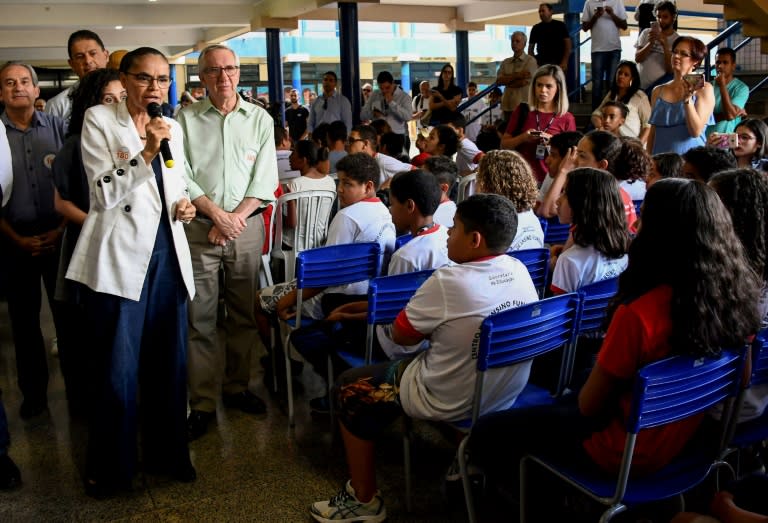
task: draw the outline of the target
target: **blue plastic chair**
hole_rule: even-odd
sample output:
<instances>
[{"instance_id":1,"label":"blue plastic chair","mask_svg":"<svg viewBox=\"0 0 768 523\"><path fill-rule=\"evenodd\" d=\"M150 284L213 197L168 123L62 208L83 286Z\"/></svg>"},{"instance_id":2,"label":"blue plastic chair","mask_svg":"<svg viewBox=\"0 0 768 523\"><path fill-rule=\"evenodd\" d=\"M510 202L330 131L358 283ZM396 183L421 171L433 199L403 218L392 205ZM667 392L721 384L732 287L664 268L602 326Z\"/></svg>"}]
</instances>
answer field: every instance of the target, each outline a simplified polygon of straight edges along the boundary
<instances>
[{"instance_id":1,"label":"blue plastic chair","mask_svg":"<svg viewBox=\"0 0 768 523\"><path fill-rule=\"evenodd\" d=\"M745 422L736 424L734 433L730 443L730 447L742 448L764 440L768 439L768 408L759 418ZM759 332L752 345L752 371L749 386L763 385L768 383L768 329L764 329Z\"/></svg>"},{"instance_id":2,"label":"blue plastic chair","mask_svg":"<svg viewBox=\"0 0 768 523\"><path fill-rule=\"evenodd\" d=\"M636 214L637 218L640 218L641 214L641 210L642 204L644 200L633 200L634 208L635 206Z\"/></svg>"},{"instance_id":3,"label":"blue plastic chair","mask_svg":"<svg viewBox=\"0 0 768 523\"><path fill-rule=\"evenodd\" d=\"M286 322L290 327L298 329L304 324L313 323L311 319L302 320L302 288L321 288L347 284L375 278L380 271L382 254L380 245L376 242L363 242L322 247L302 251L297 255L296 273L297 297L295 318ZM294 426L294 411L292 382L289 350L290 344L286 343L285 358L288 399L289 420L290 426ZM329 355L329 382L333 383L332 370Z\"/></svg>"},{"instance_id":4,"label":"blue plastic chair","mask_svg":"<svg viewBox=\"0 0 768 523\"><path fill-rule=\"evenodd\" d=\"M563 367L569 356L568 352L574 338L580 310L579 296L574 292L539 301L487 317L481 325L476 369L477 373L473 398L471 418L465 422L453 425L470 429L479 420L482 401L484 376L486 371L526 362L538 356L563 347ZM467 445L471 436L470 431L460 443L457 455L461 474L469 520L474 523L475 516L467 458ZM555 399L549 391L529 383L516 399L513 408L553 403ZM562 392L563 386L561 382L558 393Z\"/></svg>"},{"instance_id":5,"label":"blue plastic chair","mask_svg":"<svg viewBox=\"0 0 768 523\"><path fill-rule=\"evenodd\" d=\"M396 236L395 245L395 251L397 250L410 241L413 237L411 233L406 233L397 237Z\"/></svg>"},{"instance_id":6,"label":"blue plastic chair","mask_svg":"<svg viewBox=\"0 0 768 523\"><path fill-rule=\"evenodd\" d=\"M376 337L375 326L391 324L397 316L405 307L418 288L431 276L434 269L389 276L377 277L370 281L368 291L367 331L365 356L361 358L359 354L342 351L337 351L337 355L348 364L353 367L358 367L371 364L373 358L372 354L375 335Z\"/></svg>"},{"instance_id":7,"label":"blue plastic chair","mask_svg":"<svg viewBox=\"0 0 768 523\"><path fill-rule=\"evenodd\" d=\"M561 224L556 216L546 221L547 225L545 231L544 241L545 245L565 244L569 236L570 224Z\"/></svg>"},{"instance_id":8,"label":"blue plastic chair","mask_svg":"<svg viewBox=\"0 0 768 523\"><path fill-rule=\"evenodd\" d=\"M507 254L521 261L526 267L537 291L540 298L544 295L549 274L549 268L550 250L545 248L539 248L535 249L528 249L516 251L508 251Z\"/></svg>"},{"instance_id":9,"label":"blue plastic chair","mask_svg":"<svg viewBox=\"0 0 768 523\"><path fill-rule=\"evenodd\" d=\"M634 383L632 403L626 425L627 433L623 458L618 476L612 476L597 470L586 470L565 462L554 461L544 457L525 456L520 463L520 521L525 523L527 515L526 490L528 486L527 469L531 464L537 464L596 501L608 507L601 516L600 522L606 522L632 506L679 496L704 480L714 467L726 464L718 458L722 449L713 448L711 454L697 449L685 451L660 471L644 477L629 477L637 432L684 419L703 412L716 404L737 396L741 385L745 351L724 351L720 357L701 359L685 356L676 356L652 363L639 370ZM728 423L723 421L723 434Z\"/></svg>"},{"instance_id":10,"label":"blue plastic chair","mask_svg":"<svg viewBox=\"0 0 768 523\"><path fill-rule=\"evenodd\" d=\"M548 219L541 217L539 217L539 221L541 225L544 236L546 237L546 236L548 229L549 223Z\"/></svg>"},{"instance_id":11,"label":"blue plastic chair","mask_svg":"<svg viewBox=\"0 0 768 523\"><path fill-rule=\"evenodd\" d=\"M618 276L583 286L578 290L581 300L581 311L573 348L571 352L572 359L568 362L566 373L566 383L570 383L573 375L576 353L579 337L590 335L599 335L603 333L608 305L618 290Z\"/></svg>"}]
</instances>

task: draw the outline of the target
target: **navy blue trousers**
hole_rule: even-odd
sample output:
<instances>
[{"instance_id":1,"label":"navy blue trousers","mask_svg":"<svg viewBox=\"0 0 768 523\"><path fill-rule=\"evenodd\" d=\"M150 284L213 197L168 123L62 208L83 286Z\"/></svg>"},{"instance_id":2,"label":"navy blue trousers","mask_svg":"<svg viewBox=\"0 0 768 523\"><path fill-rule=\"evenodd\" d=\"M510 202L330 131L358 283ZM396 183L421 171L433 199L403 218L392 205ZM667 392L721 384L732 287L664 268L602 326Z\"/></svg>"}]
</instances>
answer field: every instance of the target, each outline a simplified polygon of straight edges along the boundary
<instances>
[{"instance_id":1,"label":"navy blue trousers","mask_svg":"<svg viewBox=\"0 0 768 523\"><path fill-rule=\"evenodd\" d=\"M94 401L92 405L86 473L91 480L121 486L129 485L137 467L137 438L140 415L142 431L142 459L145 469L171 472L190 463L186 427L187 296L170 236L160 233L152 255L139 302L106 294L89 292L86 298L87 319L92 336L89 350L96 369Z\"/></svg>"}]
</instances>

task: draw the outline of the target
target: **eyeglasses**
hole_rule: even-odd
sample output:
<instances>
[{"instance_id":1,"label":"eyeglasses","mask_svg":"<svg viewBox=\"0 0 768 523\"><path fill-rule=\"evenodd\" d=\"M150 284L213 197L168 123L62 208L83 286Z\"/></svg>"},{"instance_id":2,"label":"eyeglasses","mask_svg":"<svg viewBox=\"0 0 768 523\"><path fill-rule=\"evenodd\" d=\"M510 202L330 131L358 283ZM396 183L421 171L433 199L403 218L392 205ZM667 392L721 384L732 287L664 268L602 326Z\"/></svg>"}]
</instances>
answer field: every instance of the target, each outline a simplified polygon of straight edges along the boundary
<instances>
[{"instance_id":1,"label":"eyeglasses","mask_svg":"<svg viewBox=\"0 0 768 523\"><path fill-rule=\"evenodd\" d=\"M160 88L167 88L170 84L170 77L166 76L162 76L154 77L145 73L136 73L126 72L125 74L135 77L137 83L145 87L149 87L155 80Z\"/></svg>"},{"instance_id":2,"label":"eyeglasses","mask_svg":"<svg viewBox=\"0 0 768 523\"><path fill-rule=\"evenodd\" d=\"M691 58L692 54L685 51L682 51L674 50L670 53L674 56L679 56L683 58Z\"/></svg>"},{"instance_id":3,"label":"eyeglasses","mask_svg":"<svg viewBox=\"0 0 768 523\"><path fill-rule=\"evenodd\" d=\"M219 67L208 67L203 70L203 74L208 77L213 78L218 78L223 71L228 77L233 77L237 73L240 68L239 66L231 66Z\"/></svg>"},{"instance_id":4,"label":"eyeglasses","mask_svg":"<svg viewBox=\"0 0 768 523\"><path fill-rule=\"evenodd\" d=\"M351 138L351 137L347 139L345 143L347 145L352 145L357 142L362 142L366 141L365 139L357 138Z\"/></svg>"},{"instance_id":5,"label":"eyeglasses","mask_svg":"<svg viewBox=\"0 0 768 523\"><path fill-rule=\"evenodd\" d=\"M756 140L756 137L752 135L743 134L739 134L738 137L739 142L746 142Z\"/></svg>"}]
</instances>

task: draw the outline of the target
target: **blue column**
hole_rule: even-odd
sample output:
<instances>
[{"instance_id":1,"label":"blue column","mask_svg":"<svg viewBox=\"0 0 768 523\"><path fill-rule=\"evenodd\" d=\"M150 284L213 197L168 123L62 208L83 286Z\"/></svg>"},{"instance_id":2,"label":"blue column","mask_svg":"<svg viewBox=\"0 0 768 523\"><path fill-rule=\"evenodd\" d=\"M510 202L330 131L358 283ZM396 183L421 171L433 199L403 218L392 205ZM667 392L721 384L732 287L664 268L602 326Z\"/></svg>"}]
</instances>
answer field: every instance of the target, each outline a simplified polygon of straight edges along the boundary
<instances>
[{"instance_id":1,"label":"blue column","mask_svg":"<svg viewBox=\"0 0 768 523\"><path fill-rule=\"evenodd\" d=\"M348 2L338 2L339 36L341 75L341 93L351 101L353 125L359 124L360 120L361 95L360 84L358 20L357 3Z\"/></svg>"},{"instance_id":2,"label":"blue column","mask_svg":"<svg viewBox=\"0 0 768 523\"><path fill-rule=\"evenodd\" d=\"M266 28L268 85L269 99L273 109L273 117L279 116L282 126L285 122L283 92L283 77L282 60L280 48L280 30L276 28Z\"/></svg>"},{"instance_id":3,"label":"blue column","mask_svg":"<svg viewBox=\"0 0 768 523\"><path fill-rule=\"evenodd\" d=\"M468 31L464 30L458 30L456 33L456 83L465 93L466 91L467 84L470 80L470 61L468 35Z\"/></svg>"},{"instance_id":4,"label":"blue column","mask_svg":"<svg viewBox=\"0 0 768 523\"><path fill-rule=\"evenodd\" d=\"M401 87L406 93L410 93L411 85L410 66L410 62L401 62Z\"/></svg>"},{"instance_id":5,"label":"blue column","mask_svg":"<svg viewBox=\"0 0 768 523\"><path fill-rule=\"evenodd\" d=\"M581 42L580 36L581 20L581 16L584 6L585 0L565 0L559 4L562 7L564 15L564 22L567 28L568 33L572 35L572 52L569 58L568 65L568 70L566 74L567 85L570 92L577 88L581 83L581 60L580 56ZM576 94L576 100L581 100L582 92Z\"/></svg>"},{"instance_id":6,"label":"blue column","mask_svg":"<svg viewBox=\"0 0 768 523\"><path fill-rule=\"evenodd\" d=\"M170 82L168 94L168 101L171 107L175 107L178 102L177 92L176 75L176 65L171 64L170 67L170 71L169 75L171 80Z\"/></svg>"},{"instance_id":7,"label":"blue column","mask_svg":"<svg viewBox=\"0 0 768 523\"><path fill-rule=\"evenodd\" d=\"M301 75L301 62L294 62L292 66L292 87L298 91L301 95L302 90Z\"/></svg>"}]
</instances>

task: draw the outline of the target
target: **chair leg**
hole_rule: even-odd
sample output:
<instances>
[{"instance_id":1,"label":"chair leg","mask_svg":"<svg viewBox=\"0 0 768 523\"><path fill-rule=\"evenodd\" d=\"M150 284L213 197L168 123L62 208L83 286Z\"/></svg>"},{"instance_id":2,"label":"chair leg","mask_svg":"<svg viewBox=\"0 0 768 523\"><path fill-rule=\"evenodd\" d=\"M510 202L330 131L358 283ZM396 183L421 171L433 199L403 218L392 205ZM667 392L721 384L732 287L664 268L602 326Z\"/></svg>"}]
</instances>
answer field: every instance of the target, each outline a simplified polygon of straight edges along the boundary
<instances>
[{"instance_id":1,"label":"chair leg","mask_svg":"<svg viewBox=\"0 0 768 523\"><path fill-rule=\"evenodd\" d=\"M403 438L404 472L405 476L405 494L406 510L408 513L412 512L412 485L411 462L411 448L412 428L411 419L404 415L403 420L404 431Z\"/></svg>"},{"instance_id":2,"label":"chair leg","mask_svg":"<svg viewBox=\"0 0 768 523\"><path fill-rule=\"evenodd\" d=\"M468 515L468 519L470 523L475 523L476 519L473 500L471 480L469 476L467 458L467 452L466 447L469 440L469 434L462 439L458 449L457 454L464 492L466 506Z\"/></svg>"},{"instance_id":3,"label":"chair leg","mask_svg":"<svg viewBox=\"0 0 768 523\"><path fill-rule=\"evenodd\" d=\"M290 428L295 426L294 413L294 403L292 383L291 368L290 356L289 356L291 348L290 333L284 345L286 376L286 385L288 401L288 410L289 424Z\"/></svg>"},{"instance_id":4,"label":"chair leg","mask_svg":"<svg viewBox=\"0 0 768 523\"><path fill-rule=\"evenodd\" d=\"M627 507L622 504L614 505L610 507L605 511L603 513L600 518L599 523L607 523L613 519L613 517L617 515L626 511Z\"/></svg>"}]
</instances>

